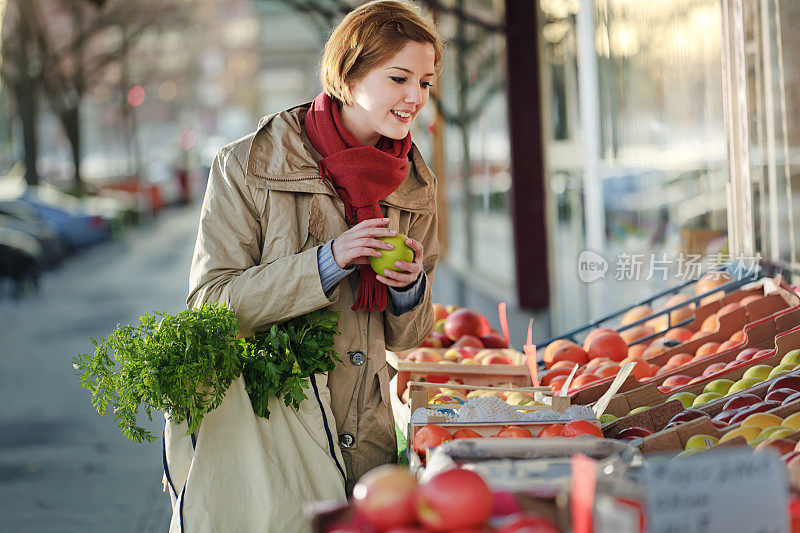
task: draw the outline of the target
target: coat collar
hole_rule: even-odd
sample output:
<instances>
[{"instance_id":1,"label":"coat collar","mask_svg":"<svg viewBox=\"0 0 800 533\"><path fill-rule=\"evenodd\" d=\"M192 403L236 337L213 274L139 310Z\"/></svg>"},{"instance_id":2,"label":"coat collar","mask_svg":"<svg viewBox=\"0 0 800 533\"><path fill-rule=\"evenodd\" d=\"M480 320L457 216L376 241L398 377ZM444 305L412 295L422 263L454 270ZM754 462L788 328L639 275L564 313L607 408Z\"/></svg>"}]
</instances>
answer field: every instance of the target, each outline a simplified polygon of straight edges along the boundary
<instances>
[{"instance_id":1,"label":"coat collar","mask_svg":"<svg viewBox=\"0 0 800 533\"><path fill-rule=\"evenodd\" d=\"M281 112L263 117L253 138L248 155L246 173L249 180L269 189L292 192L337 195L331 185L320 176L317 161L321 158L307 139L303 126L305 116L310 106L310 102ZM398 189L382 200L381 204L419 212L432 212L435 206L436 179L425 163L416 146L412 144L410 155L409 173Z\"/></svg>"}]
</instances>

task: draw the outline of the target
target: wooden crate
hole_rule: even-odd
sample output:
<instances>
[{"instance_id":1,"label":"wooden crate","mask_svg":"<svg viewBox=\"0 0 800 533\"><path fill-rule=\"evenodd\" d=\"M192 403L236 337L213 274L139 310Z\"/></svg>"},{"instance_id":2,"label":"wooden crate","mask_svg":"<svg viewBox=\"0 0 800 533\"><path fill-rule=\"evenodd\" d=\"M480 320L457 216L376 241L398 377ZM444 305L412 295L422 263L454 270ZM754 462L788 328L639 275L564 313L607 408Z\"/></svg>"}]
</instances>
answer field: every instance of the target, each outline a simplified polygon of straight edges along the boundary
<instances>
[{"instance_id":1,"label":"wooden crate","mask_svg":"<svg viewBox=\"0 0 800 533\"><path fill-rule=\"evenodd\" d=\"M492 437L505 426L512 425L523 427L536 436L546 427L555 423L565 423L570 420L554 420L534 422L522 421L457 423L447 422L443 415L440 419L429 417L428 421L421 423L415 423L409 422L406 435L407 441L407 452L410 466L413 470L422 466L422 462L413 447L413 439L416 429L428 424L436 424L446 428L452 433L461 429L470 429L485 437ZM413 382L410 384L411 390L411 402L410 409L412 413L418 408L458 408L454 406L438 404L429 404L427 388L436 384ZM563 413L571 404L568 397L552 396L552 409ZM545 393L551 392L546 386L537 388L531 387L510 389L494 387L480 387L489 390L503 390L529 392L539 391ZM518 410L531 411L546 408L526 405L524 406L510 406ZM590 421L599 427L599 421L595 420Z\"/></svg>"},{"instance_id":2,"label":"wooden crate","mask_svg":"<svg viewBox=\"0 0 800 533\"><path fill-rule=\"evenodd\" d=\"M459 380L462 384L480 386L493 386L510 385L514 387L530 387L532 383L528 368L524 365L471 365L409 362L404 360L391 351L387 351L387 363L398 371L390 383L391 404L395 421L402 432L406 433L411 411L408 404L404 403L402 397L410 381L418 381L428 376L446 376Z\"/></svg>"}]
</instances>

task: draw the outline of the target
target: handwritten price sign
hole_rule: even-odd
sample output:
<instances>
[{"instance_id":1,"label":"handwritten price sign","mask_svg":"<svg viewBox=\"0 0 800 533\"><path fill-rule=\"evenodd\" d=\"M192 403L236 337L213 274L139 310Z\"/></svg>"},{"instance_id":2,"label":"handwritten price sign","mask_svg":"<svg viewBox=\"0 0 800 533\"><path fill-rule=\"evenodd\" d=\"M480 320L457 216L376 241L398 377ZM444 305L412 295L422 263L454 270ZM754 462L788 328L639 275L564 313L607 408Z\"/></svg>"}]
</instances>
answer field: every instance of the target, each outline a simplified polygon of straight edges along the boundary
<instances>
[{"instance_id":1,"label":"handwritten price sign","mask_svg":"<svg viewBox=\"0 0 800 533\"><path fill-rule=\"evenodd\" d=\"M753 453L747 448L704 452L676 460L654 460L647 463L645 469L647 514L649 530L655 533L780 533L789 530L787 520L788 492L786 470L778 456L773 453Z\"/></svg>"}]
</instances>

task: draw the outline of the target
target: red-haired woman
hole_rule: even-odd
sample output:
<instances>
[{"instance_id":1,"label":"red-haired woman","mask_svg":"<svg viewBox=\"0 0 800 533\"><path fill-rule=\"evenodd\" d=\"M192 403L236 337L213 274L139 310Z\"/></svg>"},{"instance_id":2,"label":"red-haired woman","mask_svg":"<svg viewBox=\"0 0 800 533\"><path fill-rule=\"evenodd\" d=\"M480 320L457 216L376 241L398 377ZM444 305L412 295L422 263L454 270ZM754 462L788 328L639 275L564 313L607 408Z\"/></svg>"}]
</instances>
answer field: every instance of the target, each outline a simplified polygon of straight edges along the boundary
<instances>
[{"instance_id":1,"label":"red-haired woman","mask_svg":"<svg viewBox=\"0 0 800 533\"><path fill-rule=\"evenodd\" d=\"M435 179L410 138L411 124L425 105L440 66L442 46L436 30L410 3L380 0L360 6L345 17L328 40L321 66L322 93L312 102L263 118L256 132L221 149L214 162L206 191L190 278L189 306L198 306L206 302L224 302L234 309L244 336L322 307L341 312L334 348L344 359L331 373L311 376L307 397L298 410L271 401L269 420L255 417L241 379L234 382L221 406L205 417L197 435L186 436L186 428L167 421L165 433L165 485L173 498L173 529L195 531L293 531L302 529L301 502L312 499L343 498L360 476L375 466L396 461L396 438L389 398L389 374L384 351L409 349L422 343L433 324L431 286L438 255ZM374 274L367 260L392 247L378 238L400 234L408 236L407 244L415 253L414 261L397 263L398 270Z\"/></svg>"}]
</instances>

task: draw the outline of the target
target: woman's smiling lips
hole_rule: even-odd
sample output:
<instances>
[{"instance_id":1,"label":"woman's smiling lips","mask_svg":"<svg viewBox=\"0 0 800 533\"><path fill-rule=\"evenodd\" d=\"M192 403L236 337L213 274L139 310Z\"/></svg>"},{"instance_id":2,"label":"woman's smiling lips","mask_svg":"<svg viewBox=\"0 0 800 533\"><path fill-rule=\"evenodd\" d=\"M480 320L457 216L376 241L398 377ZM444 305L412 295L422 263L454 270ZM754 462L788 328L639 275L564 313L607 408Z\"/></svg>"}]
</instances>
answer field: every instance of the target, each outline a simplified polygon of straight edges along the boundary
<instances>
[{"instance_id":1,"label":"woman's smiling lips","mask_svg":"<svg viewBox=\"0 0 800 533\"><path fill-rule=\"evenodd\" d=\"M396 110L391 110L391 114L400 121L405 123L410 122L413 116L412 112Z\"/></svg>"}]
</instances>

